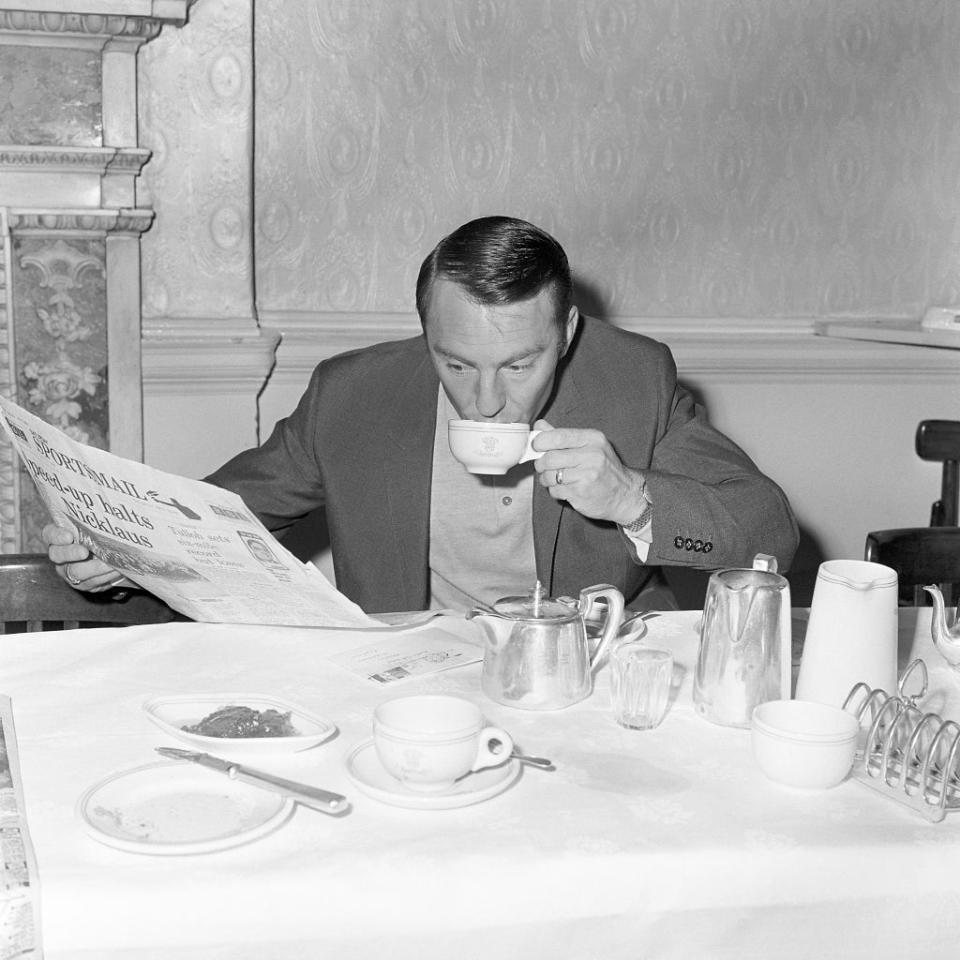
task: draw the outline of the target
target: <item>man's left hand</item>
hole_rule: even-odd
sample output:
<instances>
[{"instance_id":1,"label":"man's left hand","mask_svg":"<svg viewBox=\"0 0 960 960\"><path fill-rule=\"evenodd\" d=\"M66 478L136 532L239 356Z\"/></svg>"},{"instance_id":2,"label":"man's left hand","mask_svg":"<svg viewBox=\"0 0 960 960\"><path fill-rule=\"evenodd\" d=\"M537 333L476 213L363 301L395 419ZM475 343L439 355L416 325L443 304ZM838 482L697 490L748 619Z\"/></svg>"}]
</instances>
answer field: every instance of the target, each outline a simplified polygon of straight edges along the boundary
<instances>
[{"instance_id":1,"label":"man's left hand","mask_svg":"<svg viewBox=\"0 0 960 960\"><path fill-rule=\"evenodd\" d=\"M624 465L603 433L594 429L553 428L545 420L538 420L533 428L543 431L533 442L534 449L545 452L535 463L539 483L546 487L555 499L565 500L580 513L590 518L610 521L623 525L631 523L643 510L646 502L643 477L639 472Z\"/></svg>"}]
</instances>

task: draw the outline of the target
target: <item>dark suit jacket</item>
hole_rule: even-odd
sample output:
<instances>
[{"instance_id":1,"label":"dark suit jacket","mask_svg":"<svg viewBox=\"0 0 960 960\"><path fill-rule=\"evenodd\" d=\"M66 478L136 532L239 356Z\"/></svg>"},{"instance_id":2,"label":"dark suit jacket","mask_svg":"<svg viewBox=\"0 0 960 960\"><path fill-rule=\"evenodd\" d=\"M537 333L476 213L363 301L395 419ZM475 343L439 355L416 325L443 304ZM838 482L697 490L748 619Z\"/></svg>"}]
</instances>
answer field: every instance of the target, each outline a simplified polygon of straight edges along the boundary
<instances>
[{"instance_id":1,"label":"dark suit jacket","mask_svg":"<svg viewBox=\"0 0 960 960\"><path fill-rule=\"evenodd\" d=\"M558 373L555 391L543 415L554 427L596 428L604 432L626 465L645 470L653 506L653 542L645 565L638 564L616 524L588 519L535 485L533 520L537 572L549 595L577 595L582 588L597 583L614 583L631 602L661 563L709 569L750 565L757 551L777 556L781 572L789 565L797 546L797 525L780 487L761 474L744 452L708 424L702 411L676 382L676 366L666 345L585 317ZM338 588L368 612L421 609L427 605L431 468L438 380L422 337L380 344L336 356L318 365L294 413L277 425L267 442L232 459L208 479L239 494L267 527L279 534L320 504L324 503Z\"/></svg>"}]
</instances>

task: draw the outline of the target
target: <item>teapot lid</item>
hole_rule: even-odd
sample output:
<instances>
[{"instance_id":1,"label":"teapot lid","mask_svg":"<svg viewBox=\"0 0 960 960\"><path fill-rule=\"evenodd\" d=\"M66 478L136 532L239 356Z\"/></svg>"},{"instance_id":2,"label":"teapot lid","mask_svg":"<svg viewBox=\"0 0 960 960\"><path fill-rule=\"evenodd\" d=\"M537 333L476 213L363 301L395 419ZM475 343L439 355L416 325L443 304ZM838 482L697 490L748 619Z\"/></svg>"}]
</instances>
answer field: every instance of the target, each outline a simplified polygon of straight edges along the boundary
<instances>
[{"instance_id":1,"label":"teapot lid","mask_svg":"<svg viewBox=\"0 0 960 960\"><path fill-rule=\"evenodd\" d=\"M543 596L544 591L541 583L538 579L534 588L526 595L510 596L500 599L493 605L496 612L504 616L517 619L556 620L569 620L578 615L578 609L564 601Z\"/></svg>"}]
</instances>

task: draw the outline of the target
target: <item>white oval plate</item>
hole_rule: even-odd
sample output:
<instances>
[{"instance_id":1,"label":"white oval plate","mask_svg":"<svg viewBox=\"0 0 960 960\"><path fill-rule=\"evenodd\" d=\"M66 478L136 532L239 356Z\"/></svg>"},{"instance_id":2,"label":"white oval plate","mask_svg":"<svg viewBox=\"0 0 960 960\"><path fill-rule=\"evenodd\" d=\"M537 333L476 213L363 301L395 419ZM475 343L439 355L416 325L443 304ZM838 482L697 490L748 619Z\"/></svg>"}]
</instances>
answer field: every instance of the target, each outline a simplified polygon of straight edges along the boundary
<instances>
[{"instance_id":1,"label":"white oval plate","mask_svg":"<svg viewBox=\"0 0 960 960\"><path fill-rule=\"evenodd\" d=\"M497 767L483 769L462 778L447 792L440 794L423 794L409 789L385 770L379 760L371 738L362 742L350 752L346 760L346 771L350 779L360 791L377 800L391 805L415 809L453 809L487 800L505 791L519 776L521 768L520 760L512 759Z\"/></svg>"},{"instance_id":2,"label":"white oval plate","mask_svg":"<svg viewBox=\"0 0 960 960\"><path fill-rule=\"evenodd\" d=\"M201 695L171 695L152 698L142 705L147 715L160 729L199 750L220 756L281 754L302 751L333 737L337 729L335 724L285 701L264 695L244 693L214 693ZM194 725L217 709L232 705L242 705L258 710L274 709L281 713L291 713L290 722L299 735L272 737L248 737L244 738L214 737L190 733L181 728L186 725Z\"/></svg>"},{"instance_id":3,"label":"white oval plate","mask_svg":"<svg viewBox=\"0 0 960 960\"><path fill-rule=\"evenodd\" d=\"M77 802L76 814L87 833L103 844L129 852L159 855L179 855L209 853L251 842L275 830L291 816L295 805L293 799L237 781L187 762L158 762L114 774L88 789Z\"/></svg>"}]
</instances>

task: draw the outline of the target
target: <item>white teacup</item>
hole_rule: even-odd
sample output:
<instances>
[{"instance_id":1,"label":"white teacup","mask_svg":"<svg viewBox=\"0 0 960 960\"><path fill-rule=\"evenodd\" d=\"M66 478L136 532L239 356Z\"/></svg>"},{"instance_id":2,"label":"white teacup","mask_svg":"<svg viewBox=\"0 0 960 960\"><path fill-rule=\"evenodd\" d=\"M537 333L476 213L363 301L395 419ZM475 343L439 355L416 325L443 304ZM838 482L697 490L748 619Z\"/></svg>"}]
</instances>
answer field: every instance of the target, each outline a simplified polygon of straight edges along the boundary
<instances>
[{"instance_id":1,"label":"white teacup","mask_svg":"<svg viewBox=\"0 0 960 960\"><path fill-rule=\"evenodd\" d=\"M500 423L453 419L448 421L448 441L453 456L466 467L469 472L477 474L504 474L513 466L540 457L542 453L532 449L532 442L541 431L531 431L526 423Z\"/></svg>"},{"instance_id":2,"label":"white teacup","mask_svg":"<svg viewBox=\"0 0 960 960\"><path fill-rule=\"evenodd\" d=\"M373 723L374 746L381 763L388 773L412 790L435 793L450 789L456 780L473 771L502 764L509 759L513 746L512 737L501 729L486 725L479 707L467 700L449 695L429 694L397 698L381 704L375 709Z\"/></svg>"}]
</instances>

